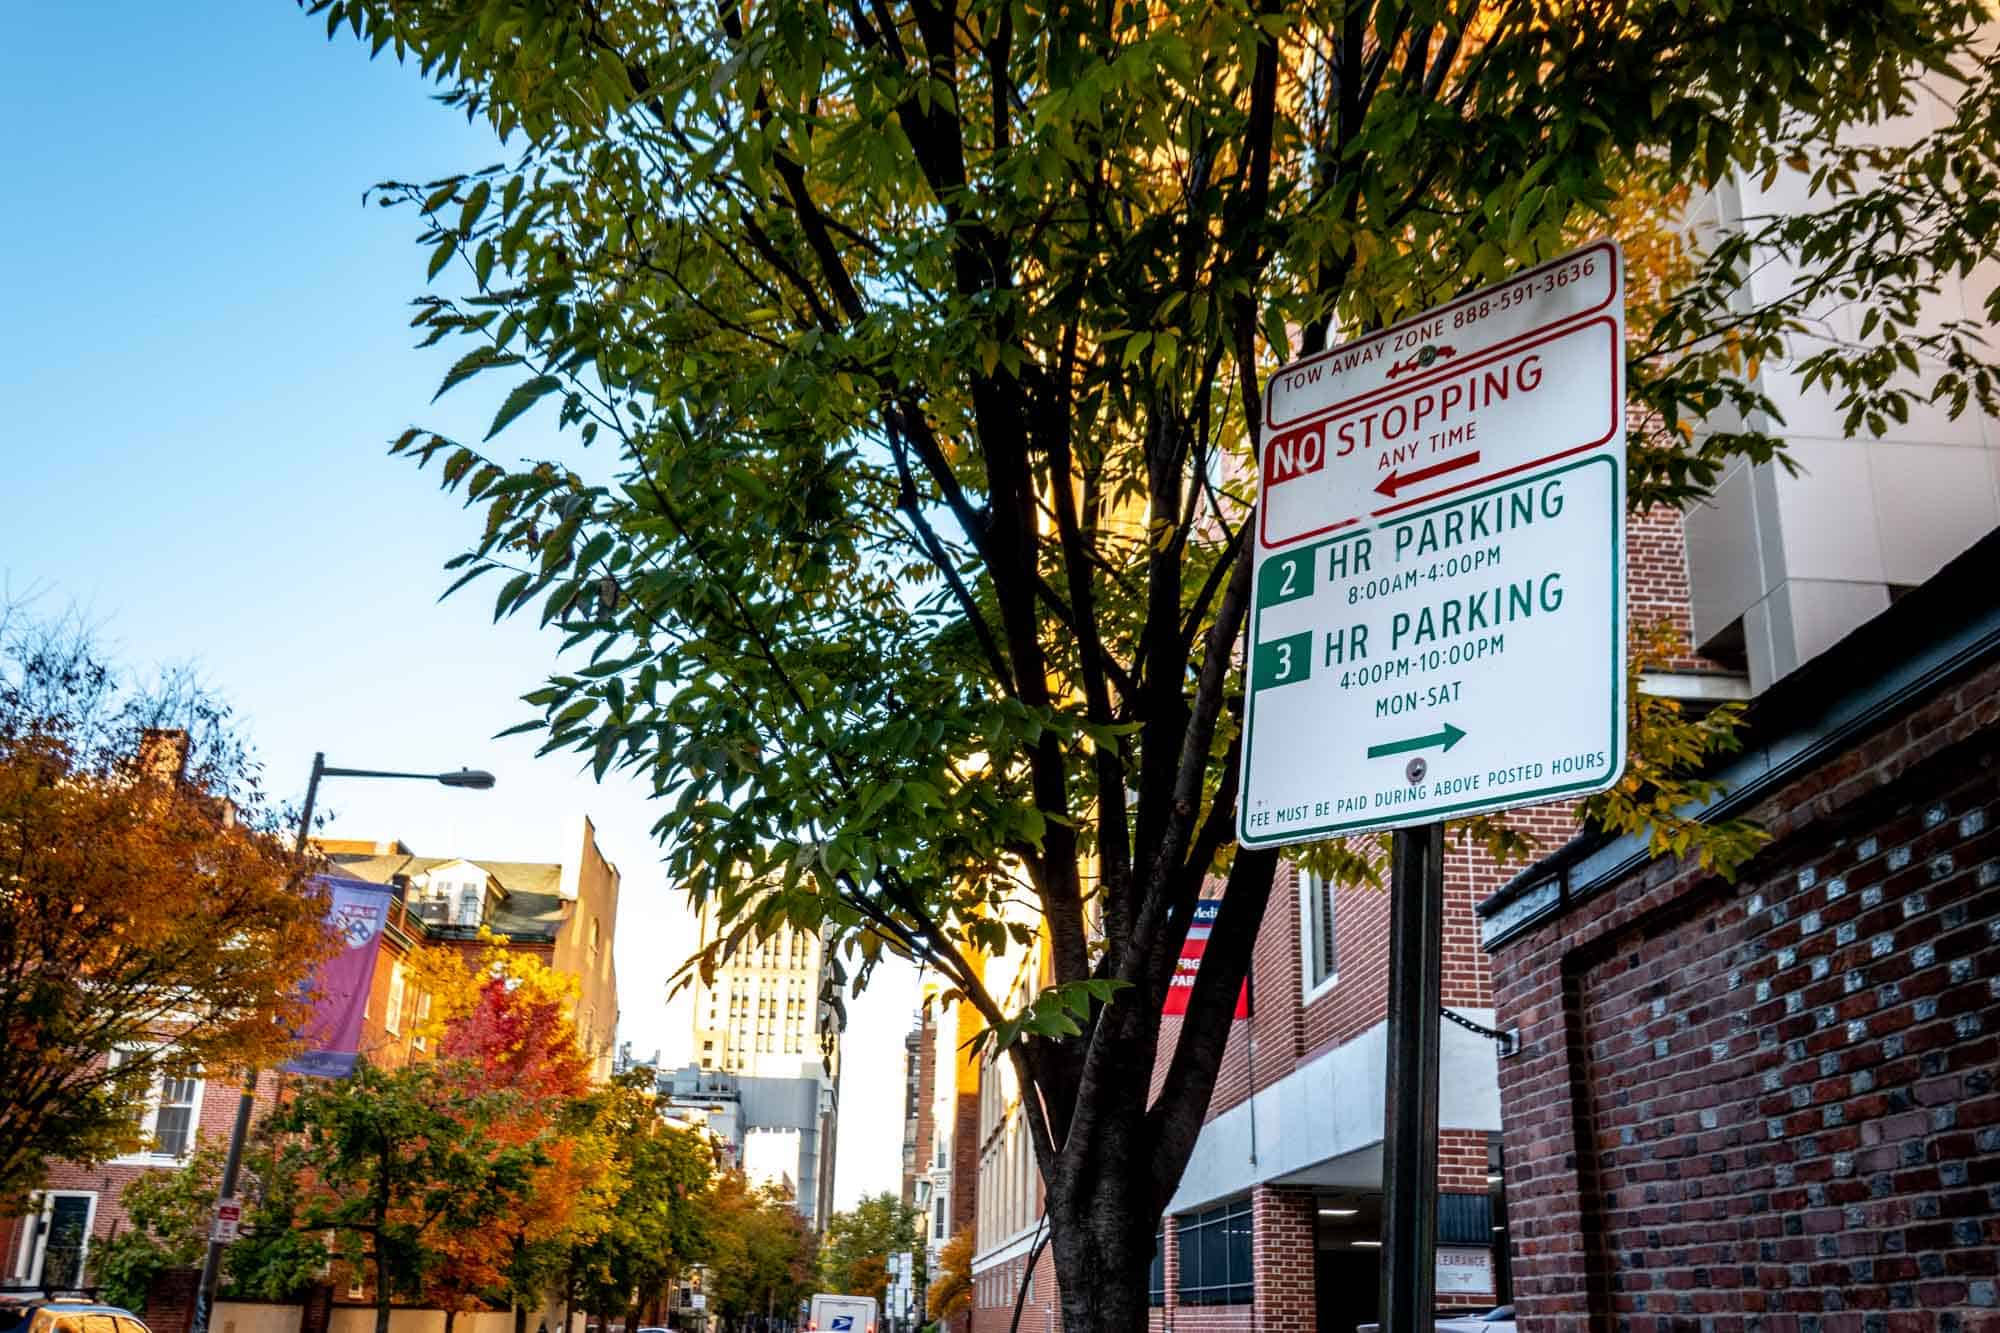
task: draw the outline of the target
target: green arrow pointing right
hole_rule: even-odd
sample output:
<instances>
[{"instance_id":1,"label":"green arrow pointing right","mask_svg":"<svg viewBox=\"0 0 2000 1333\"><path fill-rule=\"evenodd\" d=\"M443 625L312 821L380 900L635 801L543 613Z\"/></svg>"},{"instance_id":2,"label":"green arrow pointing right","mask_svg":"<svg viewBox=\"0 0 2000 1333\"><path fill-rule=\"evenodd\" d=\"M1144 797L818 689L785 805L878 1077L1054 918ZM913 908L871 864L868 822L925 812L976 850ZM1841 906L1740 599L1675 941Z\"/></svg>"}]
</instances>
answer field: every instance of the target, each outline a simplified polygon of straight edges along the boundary
<instances>
[{"instance_id":1,"label":"green arrow pointing right","mask_svg":"<svg viewBox=\"0 0 2000 1333\"><path fill-rule=\"evenodd\" d=\"M1369 758L1382 757L1439 746L1448 751L1468 733L1448 723L1438 732L1397 741L1389 742L1369 747L1366 753Z\"/></svg>"}]
</instances>

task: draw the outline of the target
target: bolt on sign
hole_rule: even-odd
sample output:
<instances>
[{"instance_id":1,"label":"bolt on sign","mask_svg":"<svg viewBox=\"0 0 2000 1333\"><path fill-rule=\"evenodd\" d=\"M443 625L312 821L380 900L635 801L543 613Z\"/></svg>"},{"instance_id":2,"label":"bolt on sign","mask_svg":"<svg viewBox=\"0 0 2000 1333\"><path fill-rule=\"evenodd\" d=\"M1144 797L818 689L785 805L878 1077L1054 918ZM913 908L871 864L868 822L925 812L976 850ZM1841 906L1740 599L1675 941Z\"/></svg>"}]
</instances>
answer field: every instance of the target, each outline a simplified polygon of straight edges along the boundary
<instances>
[{"instance_id":1,"label":"bolt on sign","mask_svg":"<svg viewBox=\"0 0 2000 1333\"><path fill-rule=\"evenodd\" d=\"M1239 835L1246 846L1269 846L1412 825L1586 794L1613 786L1625 767L1624 278L1619 246L1605 239L1386 329L1280 368L1268 381L1256 522Z\"/></svg>"}]
</instances>

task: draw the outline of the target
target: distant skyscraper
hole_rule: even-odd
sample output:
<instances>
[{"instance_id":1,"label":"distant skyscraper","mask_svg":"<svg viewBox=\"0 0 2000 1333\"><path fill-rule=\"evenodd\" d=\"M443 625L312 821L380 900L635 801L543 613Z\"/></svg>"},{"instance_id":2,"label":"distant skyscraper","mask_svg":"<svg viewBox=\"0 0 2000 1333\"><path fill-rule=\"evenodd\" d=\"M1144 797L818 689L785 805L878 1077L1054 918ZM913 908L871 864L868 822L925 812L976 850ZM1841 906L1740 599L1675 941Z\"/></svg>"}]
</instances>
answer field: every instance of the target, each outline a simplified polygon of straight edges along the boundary
<instances>
[{"instance_id":1,"label":"distant skyscraper","mask_svg":"<svg viewBox=\"0 0 2000 1333\"><path fill-rule=\"evenodd\" d=\"M697 983L694 1019L694 1055L698 1066L740 1076L786 1078L824 1074L828 1057L820 1039L822 990L827 978L823 945L816 935L787 927L755 944L747 940L716 969L712 984ZM704 947L719 934L710 909L704 906L699 919Z\"/></svg>"},{"instance_id":2,"label":"distant skyscraper","mask_svg":"<svg viewBox=\"0 0 2000 1333\"><path fill-rule=\"evenodd\" d=\"M712 982L696 984L693 1030L697 1070L733 1076L742 1108L734 1133L744 1171L761 1182L783 1183L793 1191L800 1212L818 1229L823 1229L831 1209L838 1098L838 1035L844 1024L837 964L830 963L818 935L786 927L759 941L744 940L715 970ZM700 912L701 943L704 947L722 934L710 908Z\"/></svg>"}]
</instances>

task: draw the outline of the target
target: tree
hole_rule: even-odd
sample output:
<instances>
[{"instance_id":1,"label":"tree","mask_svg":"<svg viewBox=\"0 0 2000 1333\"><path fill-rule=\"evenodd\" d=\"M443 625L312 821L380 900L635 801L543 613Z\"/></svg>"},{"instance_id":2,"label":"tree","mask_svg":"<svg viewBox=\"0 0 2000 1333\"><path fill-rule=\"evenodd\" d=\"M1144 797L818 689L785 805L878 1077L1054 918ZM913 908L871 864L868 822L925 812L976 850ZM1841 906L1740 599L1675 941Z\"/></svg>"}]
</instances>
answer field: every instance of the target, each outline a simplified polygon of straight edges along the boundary
<instances>
[{"instance_id":1,"label":"tree","mask_svg":"<svg viewBox=\"0 0 2000 1333\"><path fill-rule=\"evenodd\" d=\"M234 732L227 709L185 673L144 688L105 663L75 625L39 623L0 605L0 858L8 890L0 896L0 1206L17 1211L56 1159L91 1164L141 1146L139 1104L160 1080L214 1074L284 1056L305 1010L301 987L332 943L321 922L325 904L257 785L257 770Z\"/></svg>"},{"instance_id":2,"label":"tree","mask_svg":"<svg viewBox=\"0 0 2000 1333\"><path fill-rule=\"evenodd\" d=\"M1637 507L1699 496L1732 458L1779 458L1756 370L1827 299L1888 312L1810 363L1858 426L1921 402L1996 407L1992 373L1966 329L1928 330L1913 319L1935 265L1966 269L1995 251L1994 66L1968 53L1975 4L1816 6L1793 0L1598 0L1552 12L1527 0L1235 0L1036 7L1013 0L537 5L518 0L309 0L308 9L419 65L452 104L519 146L513 163L381 193L419 213L432 276L463 275L419 300L414 325L464 349L439 391L483 375L511 381L488 440L549 399L556 424L611 458L520 463L412 426L391 449L442 465L443 484L485 512L454 586L497 575L496 615L535 612L575 650L528 699L547 746L650 777L677 881L731 927L718 952L788 922L871 961L887 950L923 960L974 1007L1019 1077L1069 1329L1138 1330L1155 1229L1198 1136L1279 858L1233 846L1239 751L1236 657L1250 599L1249 478L1259 454L1261 381L1273 366L1573 246L1634 196L1681 202L1739 172L1812 171L1833 202L1756 236L1802 276L1765 308L1742 309L1748 245L1715 245L1632 331L1630 497ZM1728 872L1750 840L1713 840L1655 796L1680 770L1667 761L1585 807L1599 823L1659 826ZM1914 150L1852 148L1869 120L1914 107L1923 75L1974 109ZM1163 1048L1160 1006L1198 896L1214 880L1226 891L1182 1024ZM1039 950L1043 985L1023 1001L987 993L980 957L1009 948ZM1368 848L1325 845L1301 854L1316 870L1371 876ZM1722 738L1699 729L1654 755L1697 759ZM1467 830L1509 855L1525 844L1491 819Z\"/></svg>"},{"instance_id":3,"label":"tree","mask_svg":"<svg viewBox=\"0 0 2000 1333\"><path fill-rule=\"evenodd\" d=\"M708 1251L710 1223L705 1203L713 1172L713 1156L705 1140L663 1119L653 1069L640 1067L619 1076L592 1097L592 1128L608 1141L617 1193L606 1209L606 1226L568 1251L564 1265L576 1274L585 1309L623 1316L626 1329L638 1328L643 1312L657 1304L684 1266L701 1260Z\"/></svg>"},{"instance_id":4,"label":"tree","mask_svg":"<svg viewBox=\"0 0 2000 1333\"><path fill-rule=\"evenodd\" d=\"M928 1289L925 1308L931 1319L944 1323L971 1309L973 1298L971 1263L974 1247L974 1233L969 1227L954 1234L939 1254L940 1276Z\"/></svg>"},{"instance_id":5,"label":"tree","mask_svg":"<svg viewBox=\"0 0 2000 1333\"><path fill-rule=\"evenodd\" d=\"M862 1198L852 1210L833 1213L820 1246L819 1267L823 1290L872 1296L886 1302L887 1263L891 1254L921 1252L921 1228L924 1215L894 1194L886 1192Z\"/></svg>"},{"instance_id":6,"label":"tree","mask_svg":"<svg viewBox=\"0 0 2000 1333\"><path fill-rule=\"evenodd\" d=\"M485 1130L490 1150L532 1150L536 1155L513 1193L478 1226L445 1229L436 1238L424 1280L425 1299L447 1312L447 1329L459 1312L474 1310L488 1297L514 1304L517 1328L557 1275L555 1259L607 1226L617 1187L611 1146L598 1131L589 1095L588 1064L569 1014L575 998L575 981L553 971L539 957L494 943L473 961L449 947L418 950L408 972L432 998L431 1019L420 1031L437 1042L439 1062L433 1074L465 1104L481 1108L496 1097L508 1100L508 1114Z\"/></svg>"},{"instance_id":7,"label":"tree","mask_svg":"<svg viewBox=\"0 0 2000 1333\"><path fill-rule=\"evenodd\" d=\"M149 1172L126 1186L118 1199L127 1216L127 1228L111 1236L97 1249L94 1266L102 1300L135 1311L143 1310L153 1278L166 1270L198 1267L202 1260L221 1175L222 1155L216 1146L204 1143L179 1170ZM233 1257L233 1246L224 1259Z\"/></svg>"},{"instance_id":8,"label":"tree","mask_svg":"<svg viewBox=\"0 0 2000 1333\"><path fill-rule=\"evenodd\" d=\"M202 1142L179 1169L148 1171L127 1185L118 1197L128 1224L94 1249L93 1268L104 1300L135 1311L143 1309L152 1281L162 1272L201 1266L222 1174L223 1150L217 1143ZM319 1277L328 1255L321 1236L290 1230L282 1201L267 1190L269 1143L257 1141L248 1150L236 1190L250 1203L243 1230L223 1254L225 1290L249 1299L288 1300Z\"/></svg>"},{"instance_id":9,"label":"tree","mask_svg":"<svg viewBox=\"0 0 2000 1333\"><path fill-rule=\"evenodd\" d=\"M363 1060L346 1080L306 1080L293 1100L266 1121L278 1144L272 1173L284 1181L290 1202L288 1222L296 1230L334 1233L338 1252L358 1268L365 1262L374 1281L377 1333L387 1333L394 1298L419 1295L450 1244L502 1222L536 1169L547 1164L542 1142L509 1143L508 1123L522 1108L518 1094L474 1090L462 1079L441 1078L433 1065L382 1071Z\"/></svg>"},{"instance_id":10,"label":"tree","mask_svg":"<svg viewBox=\"0 0 2000 1333\"><path fill-rule=\"evenodd\" d=\"M711 1307L734 1328L743 1328L747 1320L764 1329L773 1318L788 1318L811 1291L816 1268L815 1238L794 1206L790 1191L778 1186L753 1187L741 1171L719 1173L707 1197L711 1244L706 1291Z\"/></svg>"}]
</instances>

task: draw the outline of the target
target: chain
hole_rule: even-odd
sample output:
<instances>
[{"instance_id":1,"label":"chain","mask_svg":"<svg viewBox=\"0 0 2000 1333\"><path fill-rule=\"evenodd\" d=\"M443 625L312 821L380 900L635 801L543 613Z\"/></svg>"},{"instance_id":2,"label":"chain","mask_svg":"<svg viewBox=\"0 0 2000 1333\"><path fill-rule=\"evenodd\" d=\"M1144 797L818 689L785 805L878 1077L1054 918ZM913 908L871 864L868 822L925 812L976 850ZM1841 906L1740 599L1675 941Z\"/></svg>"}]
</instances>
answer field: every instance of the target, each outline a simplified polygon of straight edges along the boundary
<instances>
[{"instance_id":1,"label":"chain","mask_svg":"<svg viewBox=\"0 0 2000 1333\"><path fill-rule=\"evenodd\" d=\"M1504 1056L1515 1054L1518 1049L1518 1033L1514 1031L1500 1031L1483 1026L1445 1006L1441 1006L1440 1013L1443 1018L1475 1034L1496 1042L1500 1048L1500 1054Z\"/></svg>"}]
</instances>

